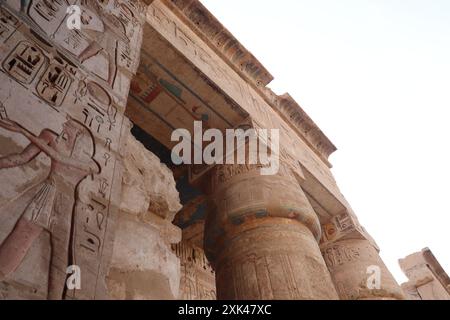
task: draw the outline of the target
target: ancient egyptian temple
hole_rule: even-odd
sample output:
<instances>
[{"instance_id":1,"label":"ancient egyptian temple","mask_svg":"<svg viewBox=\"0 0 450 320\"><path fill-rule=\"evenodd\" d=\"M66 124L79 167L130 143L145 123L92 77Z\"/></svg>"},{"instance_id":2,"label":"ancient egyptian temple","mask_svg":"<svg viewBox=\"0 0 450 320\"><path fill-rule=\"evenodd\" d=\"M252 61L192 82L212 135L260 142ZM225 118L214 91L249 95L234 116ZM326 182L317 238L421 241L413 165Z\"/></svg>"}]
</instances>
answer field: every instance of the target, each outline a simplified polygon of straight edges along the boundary
<instances>
[{"instance_id":1,"label":"ancient egyptian temple","mask_svg":"<svg viewBox=\"0 0 450 320\"><path fill-rule=\"evenodd\" d=\"M202 300L404 299L405 295L379 256L377 244L360 224L354 211L341 193L333 176L328 158L337 148L289 94L277 95L268 86L274 76L197 0L2 0L0 10L0 299L169 299ZM280 147L269 151L279 158L279 170L273 175L261 175L264 165L244 163L228 164L174 164L172 150L179 142L172 139L173 132L180 129L191 136L193 148L200 147L193 138L195 123L202 125L202 130L214 129L224 133L229 129L278 129ZM374 275L380 278L372 283L369 278Z\"/></svg>"}]
</instances>

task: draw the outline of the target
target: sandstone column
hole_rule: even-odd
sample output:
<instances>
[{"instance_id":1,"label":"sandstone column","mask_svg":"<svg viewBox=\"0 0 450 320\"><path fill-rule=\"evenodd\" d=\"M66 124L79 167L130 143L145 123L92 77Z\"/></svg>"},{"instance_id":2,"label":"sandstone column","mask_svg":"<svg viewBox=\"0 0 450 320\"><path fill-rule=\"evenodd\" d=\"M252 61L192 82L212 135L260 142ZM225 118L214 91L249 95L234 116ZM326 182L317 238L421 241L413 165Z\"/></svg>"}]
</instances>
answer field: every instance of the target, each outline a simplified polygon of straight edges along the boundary
<instances>
[{"instance_id":1,"label":"sandstone column","mask_svg":"<svg viewBox=\"0 0 450 320\"><path fill-rule=\"evenodd\" d=\"M337 295L319 248L317 241L321 233L320 225L316 215L296 180L284 169L274 176L262 176L258 167L250 165L227 165L215 167L212 172L211 179L213 193L210 198L209 209L205 227L205 250L216 271L217 299L336 299Z\"/></svg>"},{"instance_id":2,"label":"sandstone column","mask_svg":"<svg viewBox=\"0 0 450 320\"><path fill-rule=\"evenodd\" d=\"M404 299L403 292L384 263L379 255L379 250L374 241L366 231L362 228L354 215L346 213L333 218L332 221L324 226L323 237L321 243L321 249L340 298L344 300L387 300Z\"/></svg>"}]
</instances>

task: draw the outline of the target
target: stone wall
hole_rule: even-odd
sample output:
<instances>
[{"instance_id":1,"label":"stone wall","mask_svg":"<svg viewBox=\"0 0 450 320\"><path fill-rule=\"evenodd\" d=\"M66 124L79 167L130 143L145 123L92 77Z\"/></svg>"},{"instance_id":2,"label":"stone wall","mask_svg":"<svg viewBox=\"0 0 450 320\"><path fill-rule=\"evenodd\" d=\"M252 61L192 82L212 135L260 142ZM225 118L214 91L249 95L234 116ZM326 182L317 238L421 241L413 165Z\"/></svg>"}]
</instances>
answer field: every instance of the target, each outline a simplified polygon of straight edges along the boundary
<instances>
[{"instance_id":1,"label":"stone wall","mask_svg":"<svg viewBox=\"0 0 450 320\"><path fill-rule=\"evenodd\" d=\"M122 190L110 272L108 276L108 285L113 299L175 299L179 296L180 274L180 263L178 258L171 250L171 244L178 243L181 239L181 230L171 223L175 215L181 208L179 197L172 172L154 155L150 152L130 134L126 134L123 153L124 163L124 172L122 178Z\"/></svg>"},{"instance_id":2,"label":"stone wall","mask_svg":"<svg viewBox=\"0 0 450 320\"><path fill-rule=\"evenodd\" d=\"M355 214L350 209L349 213L344 213L336 216L328 223L322 226L322 238L320 242L321 250L339 296L342 300L383 300L404 299L404 295L400 287L388 269L379 255L379 249L375 241L359 222ZM377 273L376 277L380 280L378 286L375 282L372 288L370 277L373 272Z\"/></svg>"},{"instance_id":3,"label":"stone wall","mask_svg":"<svg viewBox=\"0 0 450 320\"><path fill-rule=\"evenodd\" d=\"M0 295L4 298L96 299L108 297L105 279L108 270L112 251L117 212L120 205L122 163L119 151L124 135L128 134L129 126L123 126L130 81L138 66L142 35L144 4L136 0L90 0L68 1L81 7L81 30L69 29L67 22L74 17L66 13L68 2L60 0L34 0L26 1L8 0L2 2L0 10L0 270ZM81 290L66 290L66 269L70 264L80 267Z\"/></svg>"}]
</instances>

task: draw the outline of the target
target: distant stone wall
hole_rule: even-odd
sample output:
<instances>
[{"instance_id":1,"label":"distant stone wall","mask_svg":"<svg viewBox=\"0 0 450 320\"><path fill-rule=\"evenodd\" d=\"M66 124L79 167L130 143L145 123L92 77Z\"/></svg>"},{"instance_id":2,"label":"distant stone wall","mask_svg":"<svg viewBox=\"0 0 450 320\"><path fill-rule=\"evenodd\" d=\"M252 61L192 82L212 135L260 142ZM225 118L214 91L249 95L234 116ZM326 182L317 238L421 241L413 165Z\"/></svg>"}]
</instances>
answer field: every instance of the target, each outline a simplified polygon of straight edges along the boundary
<instances>
[{"instance_id":1,"label":"distant stone wall","mask_svg":"<svg viewBox=\"0 0 450 320\"><path fill-rule=\"evenodd\" d=\"M399 260L400 267L408 278L408 282L402 284L402 288L408 300L450 300L450 279L430 250L426 248L421 251L410 255L403 259Z\"/></svg>"}]
</instances>

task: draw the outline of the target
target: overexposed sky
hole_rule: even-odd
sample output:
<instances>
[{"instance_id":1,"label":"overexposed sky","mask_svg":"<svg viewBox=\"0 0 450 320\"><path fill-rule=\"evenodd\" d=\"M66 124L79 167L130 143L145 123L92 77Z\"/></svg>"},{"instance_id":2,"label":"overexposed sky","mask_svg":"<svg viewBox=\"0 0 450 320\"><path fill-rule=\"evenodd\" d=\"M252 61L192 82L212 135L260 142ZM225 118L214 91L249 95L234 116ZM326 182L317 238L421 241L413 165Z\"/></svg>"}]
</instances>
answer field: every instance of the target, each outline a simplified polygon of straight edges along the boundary
<instances>
[{"instance_id":1,"label":"overexposed sky","mask_svg":"<svg viewBox=\"0 0 450 320\"><path fill-rule=\"evenodd\" d=\"M265 66L276 78L269 86L278 94L289 92L339 149L330 159L334 166L332 170L341 189L362 223L380 245L382 257L398 281L402 282L406 279L398 266L398 259L429 246L446 271L450 274L450 141L450 1L443 0L200 0Z\"/></svg>"}]
</instances>

